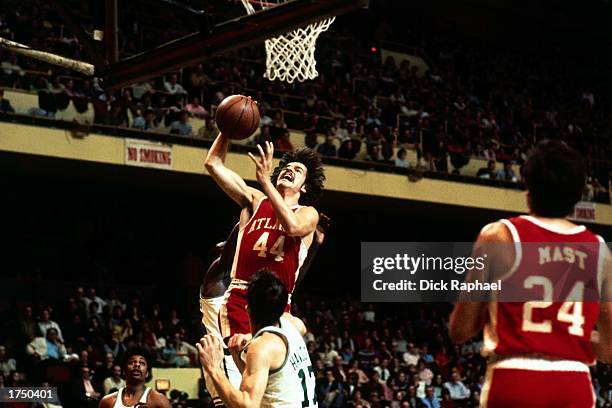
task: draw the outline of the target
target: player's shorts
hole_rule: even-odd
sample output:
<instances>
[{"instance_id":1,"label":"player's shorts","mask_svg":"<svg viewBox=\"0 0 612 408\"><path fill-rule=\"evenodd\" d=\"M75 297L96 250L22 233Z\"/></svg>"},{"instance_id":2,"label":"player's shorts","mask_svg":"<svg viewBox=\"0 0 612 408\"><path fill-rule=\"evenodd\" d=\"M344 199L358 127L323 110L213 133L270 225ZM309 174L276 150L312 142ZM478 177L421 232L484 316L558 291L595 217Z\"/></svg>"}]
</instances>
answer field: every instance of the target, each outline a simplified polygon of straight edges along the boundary
<instances>
[{"instance_id":1,"label":"player's shorts","mask_svg":"<svg viewBox=\"0 0 612 408\"><path fill-rule=\"evenodd\" d=\"M246 296L247 294L246 285L237 285L232 283L226 292L223 303L218 316L220 332L224 340L236 334L251 334L249 317L246 308L247 303Z\"/></svg>"},{"instance_id":2,"label":"player's shorts","mask_svg":"<svg viewBox=\"0 0 612 408\"><path fill-rule=\"evenodd\" d=\"M200 310L202 314L202 322L208 334L218 337L223 343L223 339L219 329L218 318L220 309L224 301L224 296L212 298L200 298ZM222 364L223 370L233 386L239 389L241 381L241 375L231 355L227 351ZM204 379L208 390L210 394L215 407L224 407L223 403L213 384L212 380L205 371L203 371Z\"/></svg>"},{"instance_id":3,"label":"player's shorts","mask_svg":"<svg viewBox=\"0 0 612 408\"><path fill-rule=\"evenodd\" d=\"M595 404L595 397L588 367L583 363L576 361L554 361L542 359L511 357L494 362L488 365L485 383L482 390L480 404L481 408L547 408L551 407L560 408L593 408Z\"/></svg>"},{"instance_id":4,"label":"player's shorts","mask_svg":"<svg viewBox=\"0 0 612 408\"><path fill-rule=\"evenodd\" d=\"M247 334L251 333L249 317L246 309L247 303L247 284L238 283L232 282L226 292L224 301L219 312L219 326L222 337L226 339L236 334ZM285 313L290 311L291 305L289 303L285 309Z\"/></svg>"}]
</instances>

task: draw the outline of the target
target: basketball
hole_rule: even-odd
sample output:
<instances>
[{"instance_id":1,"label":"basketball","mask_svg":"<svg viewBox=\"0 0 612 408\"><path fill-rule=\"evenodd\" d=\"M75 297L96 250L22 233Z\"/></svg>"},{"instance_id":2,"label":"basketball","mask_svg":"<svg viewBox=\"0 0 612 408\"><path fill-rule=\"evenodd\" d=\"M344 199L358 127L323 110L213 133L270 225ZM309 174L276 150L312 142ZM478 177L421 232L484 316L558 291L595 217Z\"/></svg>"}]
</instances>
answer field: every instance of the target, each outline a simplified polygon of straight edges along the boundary
<instances>
[{"instance_id":1,"label":"basketball","mask_svg":"<svg viewBox=\"0 0 612 408\"><path fill-rule=\"evenodd\" d=\"M247 96L241 95L232 95L227 97L221 102L216 111L215 118L218 127L222 134L230 139L239 140L245 139L252 135L259 126L260 120L260 115L257 103Z\"/></svg>"}]
</instances>

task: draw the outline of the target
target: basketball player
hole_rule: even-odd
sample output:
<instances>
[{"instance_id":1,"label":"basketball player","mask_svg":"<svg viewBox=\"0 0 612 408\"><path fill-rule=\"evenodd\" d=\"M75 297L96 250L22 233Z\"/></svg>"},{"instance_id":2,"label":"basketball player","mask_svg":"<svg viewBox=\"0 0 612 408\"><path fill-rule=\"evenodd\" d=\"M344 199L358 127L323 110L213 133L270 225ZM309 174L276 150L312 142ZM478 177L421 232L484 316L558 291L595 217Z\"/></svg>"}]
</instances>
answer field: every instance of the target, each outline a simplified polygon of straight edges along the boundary
<instances>
[{"instance_id":1,"label":"basketball player","mask_svg":"<svg viewBox=\"0 0 612 408\"><path fill-rule=\"evenodd\" d=\"M158 392L145 385L145 382L150 380L152 375L151 357L149 352L145 348L139 347L134 347L127 350L124 356L123 367L126 381L126 385L115 392L106 396L100 401L99 408L128 408L132 407L163 408L171 408L171 404L167 398Z\"/></svg>"},{"instance_id":2,"label":"basketball player","mask_svg":"<svg viewBox=\"0 0 612 408\"><path fill-rule=\"evenodd\" d=\"M273 170L273 145L266 142L265 151L259 145L260 158L248 153L256 168L256 175L263 191L249 187L237 174L224 165L229 140L219 133L209 152L205 164L209 173L217 183L242 209L240 217L236 248L231 269L231 282L226 293L219 315L220 329L224 340L237 333L250 333L249 321L245 310L247 282L256 271L266 267L276 273L291 294L294 289L300 267L307 255L319 218L317 210L311 206L302 206L299 202L310 203L321 192L325 178L320 158L316 153L307 148L285 153L278 167Z\"/></svg>"},{"instance_id":3,"label":"basketball player","mask_svg":"<svg viewBox=\"0 0 612 408\"><path fill-rule=\"evenodd\" d=\"M275 274L268 270L262 270L254 275L248 285L247 301L252 340L245 342L241 339L233 343L232 354L242 374L242 381L239 389L232 386L220 366L224 356L222 343L217 336L207 334L197 345L201 364L204 370L211 379L225 406L229 408L238 407L317 407L314 372L304 340L296 327L288 320L283 315L288 299L288 293L283 283ZM238 333L232 340L243 337Z\"/></svg>"},{"instance_id":4,"label":"basketball player","mask_svg":"<svg viewBox=\"0 0 612 408\"><path fill-rule=\"evenodd\" d=\"M218 243L215 248L221 253L211 264L204 276L200 288L200 310L202 314L202 322L208 334L216 335L222 340L218 324L218 315L230 277L231 266L236 246L237 234L240 227L236 223L226 241ZM303 280L315 256L325 237L325 232L329 225L329 218L321 213L312 244L309 249L307 257L300 269L299 276L296 286ZM204 371L204 378L215 407L222 407L223 404L212 384L212 380ZM299 327L301 334L305 333L303 323L297 319L292 322ZM237 368L235 364L231 364L228 373ZM235 383L239 386L240 380L237 376ZM292 316L285 314L285 318ZM227 366L223 369L228 370Z\"/></svg>"},{"instance_id":5,"label":"basketball player","mask_svg":"<svg viewBox=\"0 0 612 408\"><path fill-rule=\"evenodd\" d=\"M514 302L457 302L450 318L450 336L454 342L460 344L475 336L484 327L483 353L489 356L486 378L481 397L481 407L594 407L594 395L588 366L594 363L596 358L610 363L612 351L612 314L610 268L610 254L602 238L566 219L582 196L587 170L580 154L561 141L540 142L529 156L523 172L530 215L501 220L484 227L475 244L475 254L480 255L497 243L508 243L501 252L496 250L485 274L504 276L502 284L524 289L536 299L543 297L542 301ZM599 302L584 298L585 287L592 285L603 301ZM552 301L553 292L564 301ZM566 283L559 284L563 276L568 276ZM596 323L598 336L593 334Z\"/></svg>"}]
</instances>

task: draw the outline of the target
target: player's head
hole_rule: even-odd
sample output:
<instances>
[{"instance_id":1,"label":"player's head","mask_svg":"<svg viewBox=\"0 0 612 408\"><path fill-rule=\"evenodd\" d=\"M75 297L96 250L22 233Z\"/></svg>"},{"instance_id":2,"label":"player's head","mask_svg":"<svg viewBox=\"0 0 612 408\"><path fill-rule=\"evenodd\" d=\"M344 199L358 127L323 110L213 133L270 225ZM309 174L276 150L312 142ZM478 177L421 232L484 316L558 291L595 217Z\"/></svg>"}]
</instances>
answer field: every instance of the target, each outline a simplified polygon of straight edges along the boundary
<instances>
[{"instance_id":1,"label":"player's head","mask_svg":"<svg viewBox=\"0 0 612 408\"><path fill-rule=\"evenodd\" d=\"M278 188L288 188L300 193L300 199L305 204L312 204L320 195L322 191L325 178L324 172L320 156L310 148L301 148L294 151L285 153L279 164L275 169L271 177L274 185Z\"/></svg>"},{"instance_id":2,"label":"player's head","mask_svg":"<svg viewBox=\"0 0 612 408\"><path fill-rule=\"evenodd\" d=\"M259 328L277 324L284 311L288 301L288 293L286 287L274 273L267 269L262 269L255 274L251 279L248 286L247 297L247 303L251 326Z\"/></svg>"},{"instance_id":3,"label":"player's head","mask_svg":"<svg viewBox=\"0 0 612 408\"><path fill-rule=\"evenodd\" d=\"M531 152L523 169L523 178L527 187L530 211L537 215L547 217L564 217L572 213L574 206L580 199L583 192L586 180L586 167L582 157L578 152L560 140L542 140Z\"/></svg>"},{"instance_id":4,"label":"player's head","mask_svg":"<svg viewBox=\"0 0 612 408\"><path fill-rule=\"evenodd\" d=\"M148 382L152 377L152 360L150 352L146 348L139 346L135 346L127 349L123 357L123 362L122 366L125 376L127 382L137 383L138 382Z\"/></svg>"}]
</instances>

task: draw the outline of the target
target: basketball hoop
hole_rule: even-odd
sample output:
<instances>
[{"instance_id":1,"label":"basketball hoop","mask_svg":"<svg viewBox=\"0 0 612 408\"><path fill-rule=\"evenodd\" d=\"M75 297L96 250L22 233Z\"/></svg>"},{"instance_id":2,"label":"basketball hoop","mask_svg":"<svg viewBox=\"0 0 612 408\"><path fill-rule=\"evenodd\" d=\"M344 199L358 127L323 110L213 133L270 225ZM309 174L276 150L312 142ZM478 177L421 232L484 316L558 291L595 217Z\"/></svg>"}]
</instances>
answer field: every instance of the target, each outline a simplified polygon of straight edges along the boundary
<instances>
[{"instance_id":1,"label":"basketball hoop","mask_svg":"<svg viewBox=\"0 0 612 408\"><path fill-rule=\"evenodd\" d=\"M265 40L266 58L266 70L263 76L271 81L278 80L291 83L296 80L302 82L313 79L317 77L315 53L317 39L321 33L327 30L336 18L332 17L310 24L303 28L298 28L285 34ZM256 12L253 4L257 5L263 10L273 7L280 3L286 2L288 0L279 0L275 3L256 0L241 0L249 16Z\"/></svg>"}]
</instances>

